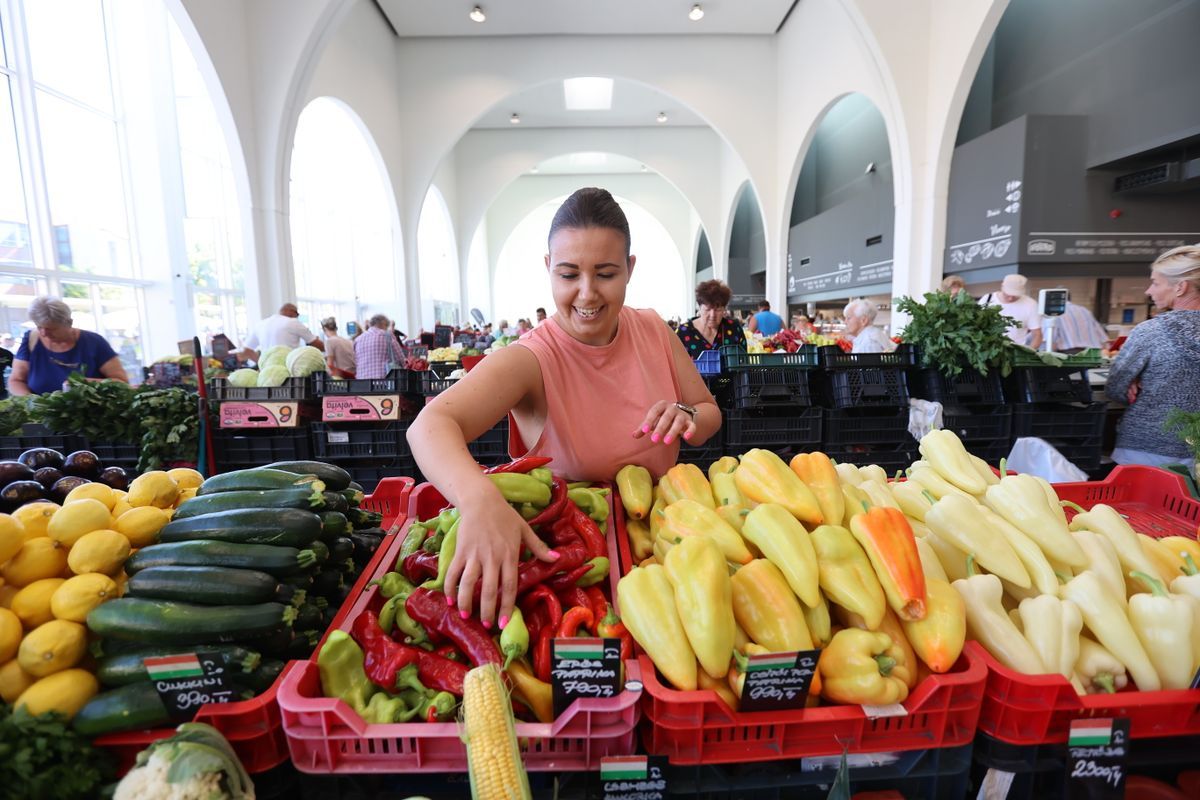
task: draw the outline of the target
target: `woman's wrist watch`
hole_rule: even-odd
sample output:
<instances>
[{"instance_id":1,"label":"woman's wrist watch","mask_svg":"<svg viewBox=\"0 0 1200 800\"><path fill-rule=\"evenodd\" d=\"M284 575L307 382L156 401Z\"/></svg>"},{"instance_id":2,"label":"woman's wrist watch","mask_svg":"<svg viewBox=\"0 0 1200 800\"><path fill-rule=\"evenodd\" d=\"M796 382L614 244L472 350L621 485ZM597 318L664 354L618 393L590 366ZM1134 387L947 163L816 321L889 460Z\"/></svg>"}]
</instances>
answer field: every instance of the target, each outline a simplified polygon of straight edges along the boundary
<instances>
[{"instance_id":1,"label":"woman's wrist watch","mask_svg":"<svg viewBox=\"0 0 1200 800\"><path fill-rule=\"evenodd\" d=\"M679 402L675 402L674 406L678 409L688 414L694 422L698 409L692 406Z\"/></svg>"}]
</instances>

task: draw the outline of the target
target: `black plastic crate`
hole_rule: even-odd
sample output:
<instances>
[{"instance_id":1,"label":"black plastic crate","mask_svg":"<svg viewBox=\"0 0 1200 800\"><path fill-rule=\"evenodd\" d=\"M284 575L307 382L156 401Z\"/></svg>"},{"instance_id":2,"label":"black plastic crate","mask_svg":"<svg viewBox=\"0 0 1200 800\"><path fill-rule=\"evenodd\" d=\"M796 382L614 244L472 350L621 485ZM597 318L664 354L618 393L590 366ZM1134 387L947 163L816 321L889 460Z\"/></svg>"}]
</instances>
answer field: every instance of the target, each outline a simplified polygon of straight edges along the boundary
<instances>
[{"instance_id":1,"label":"black plastic crate","mask_svg":"<svg viewBox=\"0 0 1200 800\"><path fill-rule=\"evenodd\" d=\"M809 378L810 370L793 367L765 367L756 369L742 370L737 373L734 386L734 408L745 409L785 406L796 407L806 407L811 405Z\"/></svg>"},{"instance_id":2,"label":"black plastic crate","mask_svg":"<svg viewBox=\"0 0 1200 800\"><path fill-rule=\"evenodd\" d=\"M842 369L830 370L824 374L824 398L826 405L835 408L890 407L907 407L909 397L905 370L896 368L866 368L862 369Z\"/></svg>"},{"instance_id":3,"label":"black plastic crate","mask_svg":"<svg viewBox=\"0 0 1200 800\"><path fill-rule=\"evenodd\" d=\"M943 427L955 433L964 443L978 441L1008 443L1011 437L1013 414L1012 406L1000 405L986 406L946 406L943 411Z\"/></svg>"},{"instance_id":4,"label":"black plastic crate","mask_svg":"<svg viewBox=\"0 0 1200 800\"><path fill-rule=\"evenodd\" d=\"M420 393L427 396L434 396L450 388L458 379L448 377L462 366L457 362L437 362L429 364L431 369L417 373L420 377Z\"/></svg>"},{"instance_id":5,"label":"black plastic crate","mask_svg":"<svg viewBox=\"0 0 1200 800\"><path fill-rule=\"evenodd\" d=\"M88 440L86 448L96 454L101 463L105 467L115 466L120 467L131 473L136 472L141 450L140 444L131 443L94 441Z\"/></svg>"},{"instance_id":6,"label":"black plastic crate","mask_svg":"<svg viewBox=\"0 0 1200 800\"><path fill-rule=\"evenodd\" d=\"M773 450L786 449L814 449L820 445L822 428L822 414L820 409L810 408L798 412L784 413L769 411L735 410L725 413L724 436L728 451L735 455L747 449L760 448Z\"/></svg>"},{"instance_id":7,"label":"black plastic crate","mask_svg":"<svg viewBox=\"0 0 1200 800\"><path fill-rule=\"evenodd\" d=\"M790 367L810 368L821 365L820 349L812 345L804 345L795 353L780 352L764 353L750 353L738 346L727 345L721 348L722 367L726 370L737 370L767 368Z\"/></svg>"},{"instance_id":8,"label":"black plastic crate","mask_svg":"<svg viewBox=\"0 0 1200 800\"><path fill-rule=\"evenodd\" d=\"M724 434L724 428L715 434L701 446L692 446L685 440L680 440L681 444L677 462L697 465L706 474L709 465L726 454Z\"/></svg>"},{"instance_id":9,"label":"black plastic crate","mask_svg":"<svg viewBox=\"0 0 1200 800\"><path fill-rule=\"evenodd\" d=\"M1106 402L1091 403L1040 404L1034 405L1018 404L1013 406L1013 419L1012 430L1013 438L1032 437L1047 439L1099 438L1103 435L1107 408Z\"/></svg>"},{"instance_id":10,"label":"black plastic crate","mask_svg":"<svg viewBox=\"0 0 1200 800\"><path fill-rule=\"evenodd\" d=\"M1092 390L1087 375L1087 370L1080 368L1040 367L1017 367L1004 381L1006 395L1010 403L1090 402L1092 398Z\"/></svg>"},{"instance_id":11,"label":"black plastic crate","mask_svg":"<svg viewBox=\"0 0 1200 800\"><path fill-rule=\"evenodd\" d=\"M365 378L343 379L332 378L327 372L314 373L314 394L319 397L326 395L402 394L410 392L409 370L401 368L394 368L384 377L371 379Z\"/></svg>"},{"instance_id":12,"label":"black plastic crate","mask_svg":"<svg viewBox=\"0 0 1200 800\"><path fill-rule=\"evenodd\" d=\"M214 429L213 434L214 459L219 472L256 467L279 461L311 460L312 454L310 431L305 428L275 428L258 430L249 429Z\"/></svg>"},{"instance_id":13,"label":"black plastic crate","mask_svg":"<svg viewBox=\"0 0 1200 800\"><path fill-rule=\"evenodd\" d=\"M846 352L836 345L821 346L820 351L821 364L827 369L897 368L907 368L916 364L916 349L909 344L900 344L895 351L888 353L858 353Z\"/></svg>"},{"instance_id":14,"label":"black plastic crate","mask_svg":"<svg viewBox=\"0 0 1200 800\"><path fill-rule=\"evenodd\" d=\"M405 421L369 424L355 423L312 423L311 430L314 457L319 460L340 461L377 461L385 459L394 459L409 453L405 437L409 424Z\"/></svg>"},{"instance_id":15,"label":"black plastic crate","mask_svg":"<svg viewBox=\"0 0 1200 800\"><path fill-rule=\"evenodd\" d=\"M380 481L387 477L411 477L418 483L423 482L423 478L420 474L414 459L410 457L402 457L382 466L365 466L352 462L346 462L338 465L348 472L353 480L363 486L364 493L369 495L373 492Z\"/></svg>"},{"instance_id":16,"label":"black plastic crate","mask_svg":"<svg viewBox=\"0 0 1200 800\"><path fill-rule=\"evenodd\" d=\"M314 397L313 388L313 376L288 378L278 387L233 387L225 378L214 378L209 385L209 399L216 402L229 401L290 402L308 400Z\"/></svg>"},{"instance_id":17,"label":"black plastic crate","mask_svg":"<svg viewBox=\"0 0 1200 800\"><path fill-rule=\"evenodd\" d=\"M881 467L890 475L899 470L905 470L920 457L916 441L910 438L910 443L900 444L870 444L825 446L824 451L834 462L853 464L860 467L874 464Z\"/></svg>"},{"instance_id":18,"label":"black plastic crate","mask_svg":"<svg viewBox=\"0 0 1200 800\"><path fill-rule=\"evenodd\" d=\"M906 409L853 409L845 410L825 409L822 442L826 447L842 447L868 444L905 445L915 449L917 444L908 430L909 413Z\"/></svg>"},{"instance_id":19,"label":"black plastic crate","mask_svg":"<svg viewBox=\"0 0 1200 800\"><path fill-rule=\"evenodd\" d=\"M467 445L469 451L478 463L488 466L492 466L510 461L508 450L508 422L507 417L498 424Z\"/></svg>"},{"instance_id":20,"label":"black plastic crate","mask_svg":"<svg viewBox=\"0 0 1200 800\"><path fill-rule=\"evenodd\" d=\"M8 436L0 437L0 460L15 460L25 451L32 448L49 448L66 455L78 450L88 449L86 437L76 435L63 435L48 433L24 433L18 436Z\"/></svg>"},{"instance_id":21,"label":"black plastic crate","mask_svg":"<svg viewBox=\"0 0 1200 800\"><path fill-rule=\"evenodd\" d=\"M729 409L734 408L736 373L722 373L714 375L703 375L704 382L712 395L718 407L722 409Z\"/></svg>"},{"instance_id":22,"label":"black plastic crate","mask_svg":"<svg viewBox=\"0 0 1200 800\"><path fill-rule=\"evenodd\" d=\"M985 375L972 368L966 367L957 376L947 377L937 367L910 369L908 376L909 393L914 397L938 402L944 405L998 405L1004 402L1003 384L999 373L994 370Z\"/></svg>"},{"instance_id":23,"label":"black plastic crate","mask_svg":"<svg viewBox=\"0 0 1200 800\"><path fill-rule=\"evenodd\" d=\"M1007 440L1001 441L963 441L964 447L969 453L981 459L990 466L998 468L1000 460L1007 458L1011 450L1011 443Z\"/></svg>"}]
</instances>

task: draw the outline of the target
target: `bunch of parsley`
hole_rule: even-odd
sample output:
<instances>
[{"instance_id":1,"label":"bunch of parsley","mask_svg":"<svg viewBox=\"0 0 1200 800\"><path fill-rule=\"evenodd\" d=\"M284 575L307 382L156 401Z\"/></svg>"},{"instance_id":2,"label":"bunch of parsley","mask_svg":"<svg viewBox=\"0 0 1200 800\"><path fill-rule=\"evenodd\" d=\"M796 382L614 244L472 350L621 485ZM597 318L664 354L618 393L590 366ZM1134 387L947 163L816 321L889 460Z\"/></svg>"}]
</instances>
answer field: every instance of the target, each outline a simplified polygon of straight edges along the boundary
<instances>
[{"instance_id":1,"label":"bunch of parsley","mask_svg":"<svg viewBox=\"0 0 1200 800\"><path fill-rule=\"evenodd\" d=\"M91 746L87 739L77 734L61 716L53 713L33 716L23 709L14 712L10 706L0 704L0 787L11 796L31 800L72 800L97 797L100 786L113 778L114 770L107 754Z\"/></svg>"},{"instance_id":2,"label":"bunch of parsley","mask_svg":"<svg viewBox=\"0 0 1200 800\"><path fill-rule=\"evenodd\" d=\"M972 368L985 375L998 368L1003 376L1012 370L1012 346L1006 330L1016 322L1001 313L1000 306L980 306L964 291L954 297L944 292L925 293L923 303L908 297L897 298L896 310L911 316L901 336L905 342L919 347L922 367L936 367L947 377L957 376L966 368Z\"/></svg>"}]
</instances>

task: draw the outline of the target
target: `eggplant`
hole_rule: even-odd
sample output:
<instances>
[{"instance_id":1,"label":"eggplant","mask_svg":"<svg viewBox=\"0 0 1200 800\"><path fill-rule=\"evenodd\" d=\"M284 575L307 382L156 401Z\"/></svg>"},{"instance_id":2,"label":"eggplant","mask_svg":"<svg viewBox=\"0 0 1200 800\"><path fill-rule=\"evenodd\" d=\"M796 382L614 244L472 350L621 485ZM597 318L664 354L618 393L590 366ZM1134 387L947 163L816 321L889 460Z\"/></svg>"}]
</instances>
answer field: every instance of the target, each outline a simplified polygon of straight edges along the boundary
<instances>
[{"instance_id":1,"label":"eggplant","mask_svg":"<svg viewBox=\"0 0 1200 800\"><path fill-rule=\"evenodd\" d=\"M61 469L64 461L63 454L51 448L31 448L22 453L17 460L34 470L46 467Z\"/></svg>"},{"instance_id":2,"label":"eggplant","mask_svg":"<svg viewBox=\"0 0 1200 800\"><path fill-rule=\"evenodd\" d=\"M36 481L30 480L20 480L8 484L0 492L0 503L11 510L32 502L43 499L45 495L44 487Z\"/></svg>"},{"instance_id":3,"label":"eggplant","mask_svg":"<svg viewBox=\"0 0 1200 800\"><path fill-rule=\"evenodd\" d=\"M5 486L12 482L33 480L34 470L27 465L19 461L5 460L7 461L0 461L0 486Z\"/></svg>"},{"instance_id":4,"label":"eggplant","mask_svg":"<svg viewBox=\"0 0 1200 800\"><path fill-rule=\"evenodd\" d=\"M69 476L78 476L90 479L94 479L100 472L101 464L97 455L93 451L81 450L69 454L63 462L62 471Z\"/></svg>"},{"instance_id":5,"label":"eggplant","mask_svg":"<svg viewBox=\"0 0 1200 800\"><path fill-rule=\"evenodd\" d=\"M110 466L100 471L97 480L113 489L124 490L128 490L129 480L128 475L123 468L115 466Z\"/></svg>"},{"instance_id":6,"label":"eggplant","mask_svg":"<svg viewBox=\"0 0 1200 800\"><path fill-rule=\"evenodd\" d=\"M59 504L64 503L67 496L72 490L81 485L92 482L80 476L67 475L56 482L52 487L49 492L50 499Z\"/></svg>"},{"instance_id":7,"label":"eggplant","mask_svg":"<svg viewBox=\"0 0 1200 800\"><path fill-rule=\"evenodd\" d=\"M47 466L36 470L33 476L33 480L39 482L46 490L50 490L57 481L65 477L59 468Z\"/></svg>"}]
</instances>

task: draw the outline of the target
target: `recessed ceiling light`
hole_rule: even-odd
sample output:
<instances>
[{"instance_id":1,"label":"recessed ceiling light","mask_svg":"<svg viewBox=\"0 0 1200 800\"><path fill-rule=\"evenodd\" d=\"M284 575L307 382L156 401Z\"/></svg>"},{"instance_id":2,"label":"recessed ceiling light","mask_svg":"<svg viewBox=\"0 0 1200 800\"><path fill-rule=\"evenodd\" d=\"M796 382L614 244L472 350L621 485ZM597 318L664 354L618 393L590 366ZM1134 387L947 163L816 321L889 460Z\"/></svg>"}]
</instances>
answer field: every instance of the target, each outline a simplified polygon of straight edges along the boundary
<instances>
[{"instance_id":1,"label":"recessed ceiling light","mask_svg":"<svg viewBox=\"0 0 1200 800\"><path fill-rule=\"evenodd\" d=\"M518 113L515 112L511 114L510 120L509 120L511 124L516 125L521 123L521 119Z\"/></svg>"},{"instance_id":2,"label":"recessed ceiling light","mask_svg":"<svg viewBox=\"0 0 1200 800\"><path fill-rule=\"evenodd\" d=\"M694 4L688 14L688 18L693 21L698 21L703 18L704 14L705 13L700 4Z\"/></svg>"},{"instance_id":3,"label":"recessed ceiling light","mask_svg":"<svg viewBox=\"0 0 1200 800\"><path fill-rule=\"evenodd\" d=\"M486 21L486 15L480 6L476 5L469 14L469 18L476 23L482 23Z\"/></svg>"},{"instance_id":4,"label":"recessed ceiling light","mask_svg":"<svg viewBox=\"0 0 1200 800\"><path fill-rule=\"evenodd\" d=\"M582 77L578 78L565 79L563 83L565 104L566 110L610 110L612 105L613 83L612 78Z\"/></svg>"},{"instance_id":5,"label":"recessed ceiling light","mask_svg":"<svg viewBox=\"0 0 1200 800\"><path fill-rule=\"evenodd\" d=\"M656 121L661 124L661 123L665 123L668 121L668 117L665 111L660 111L656 118Z\"/></svg>"}]
</instances>

